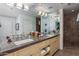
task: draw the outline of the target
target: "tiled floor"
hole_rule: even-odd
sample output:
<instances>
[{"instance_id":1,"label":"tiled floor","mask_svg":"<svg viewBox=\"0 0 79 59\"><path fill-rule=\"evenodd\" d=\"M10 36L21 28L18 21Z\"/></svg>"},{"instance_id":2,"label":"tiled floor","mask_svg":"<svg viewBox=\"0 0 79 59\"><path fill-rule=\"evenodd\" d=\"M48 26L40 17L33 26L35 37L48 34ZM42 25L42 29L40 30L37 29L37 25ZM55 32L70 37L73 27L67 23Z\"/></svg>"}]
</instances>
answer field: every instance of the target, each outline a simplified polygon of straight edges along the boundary
<instances>
[{"instance_id":1,"label":"tiled floor","mask_svg":"<svg viewBox=\"0 0 79 59\"><path fill-rule=\"evenodd\" d=\"M79 48L64 48L64 49L60 51L56 51L58 52L54 55L56 56L79 56Z\"/></svg>"}]
</instances>

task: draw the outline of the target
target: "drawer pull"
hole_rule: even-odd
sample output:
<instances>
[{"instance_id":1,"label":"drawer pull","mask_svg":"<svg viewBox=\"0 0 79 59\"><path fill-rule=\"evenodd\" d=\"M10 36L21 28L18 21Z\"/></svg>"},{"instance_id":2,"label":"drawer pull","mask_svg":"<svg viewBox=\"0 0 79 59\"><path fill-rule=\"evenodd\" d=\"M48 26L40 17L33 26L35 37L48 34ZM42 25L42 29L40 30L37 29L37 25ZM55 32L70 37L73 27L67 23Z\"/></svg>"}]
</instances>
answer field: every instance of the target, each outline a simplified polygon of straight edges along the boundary
<instances>
[{"instance_id":1,"label":"drawer pull","mask_svg":"<svg viewBox=\"0 0 79 59\"><path fill-rule=\"evenodd\" d=\"M50 45L48 45L48 46L41 49L41 55L47 55L45 54L49 53L50 49Z\"/></svg>"}]
</instances>

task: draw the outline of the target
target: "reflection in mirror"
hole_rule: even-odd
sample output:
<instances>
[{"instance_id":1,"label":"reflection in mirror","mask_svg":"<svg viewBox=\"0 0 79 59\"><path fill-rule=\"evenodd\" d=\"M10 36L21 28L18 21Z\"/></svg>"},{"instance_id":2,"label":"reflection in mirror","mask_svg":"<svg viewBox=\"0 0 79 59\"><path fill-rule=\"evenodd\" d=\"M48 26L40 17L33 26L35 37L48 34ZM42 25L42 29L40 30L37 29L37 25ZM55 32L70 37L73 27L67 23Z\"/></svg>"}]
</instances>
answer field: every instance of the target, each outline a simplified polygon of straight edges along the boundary
<instances>
[{"instance_id":1,"label":"reflection in mirror","mask_svg":"<svg viewBox=\"0 0 79 59\"><path fill-rule=\"evenodd\" d=\"M15 26L16 31L19 30L19 23L16 23Z\"/></svg>"}]
</instances>

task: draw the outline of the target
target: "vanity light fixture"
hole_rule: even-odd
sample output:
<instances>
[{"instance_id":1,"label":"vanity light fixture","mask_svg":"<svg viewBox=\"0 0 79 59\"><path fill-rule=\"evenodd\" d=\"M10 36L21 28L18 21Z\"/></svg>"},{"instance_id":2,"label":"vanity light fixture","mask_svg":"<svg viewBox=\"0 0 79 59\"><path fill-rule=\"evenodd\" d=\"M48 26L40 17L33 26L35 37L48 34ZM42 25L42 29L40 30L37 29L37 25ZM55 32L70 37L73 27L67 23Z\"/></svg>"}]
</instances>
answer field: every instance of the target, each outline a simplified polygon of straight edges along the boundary
<instances>
[{"instance_id":1,"label":"vanity light fixture","mask_svg":"<svg viewBox=\"0 0 79 59\"><path fill-rule=\"evenodd\" d=\"M29 6L25 5L21 3L7 3L8 6L15 7L19 9L22 9L26 11L27 10L29 10Z\"/></svg>"},{"instance_id":2,"label":"vanity light fixture","mask_svg":"<svg viewBox=\"0 0 79 59\"><path fill-rule=\"evenodd\" d=\"M7 5L13 7L15 3L7 3Z\"/></svg>"},{"instance_id":3,"label":"vanity light fixture","mask_svg":"<svg viewBox=\"0 0 79 59\"><path fill-rule=\"evenodd\" d=\"M45 16L47 16L47 13L42 11L38 11L38 15Z\"/></svg>"}]
</instances>

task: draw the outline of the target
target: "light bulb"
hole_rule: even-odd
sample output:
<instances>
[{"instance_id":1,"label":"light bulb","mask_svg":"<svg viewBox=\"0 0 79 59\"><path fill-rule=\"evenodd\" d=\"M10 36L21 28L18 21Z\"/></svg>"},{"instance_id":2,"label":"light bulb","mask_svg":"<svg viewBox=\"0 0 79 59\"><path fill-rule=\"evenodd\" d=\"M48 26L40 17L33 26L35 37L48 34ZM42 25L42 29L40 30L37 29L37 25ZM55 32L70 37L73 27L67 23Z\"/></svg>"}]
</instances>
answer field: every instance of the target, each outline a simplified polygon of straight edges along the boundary
<instances>
[{"instance_id":1,"label":"light bulb","mask_svg":"<svg viewBox=\"0 0 79 59\"><path fill-rule=\"evenodd\" d=\"M39 10L38 15L41 15L42 12L40 11Z\"/></svg>"},{"instance_id":2,"label":"light bulb","mask_svg":"<svg viewBox=\"0 0 79 59\"><path fill-rule=\"evenodd\" d=\"M42 16L44 16L44 14L46 13L42 12Z\"/></svg>"},{"instance_id":3,"label":"light bulb","mask_svg":"<svg viewBox=\"0 0 79 59\"><path fill-rule=\"evenodd\" d=\"M47 16L47 13L44 15Z\"/></svg>"}]
</instances>

